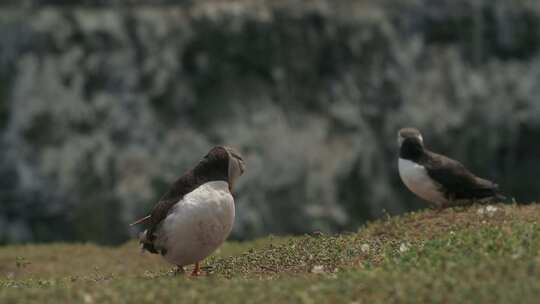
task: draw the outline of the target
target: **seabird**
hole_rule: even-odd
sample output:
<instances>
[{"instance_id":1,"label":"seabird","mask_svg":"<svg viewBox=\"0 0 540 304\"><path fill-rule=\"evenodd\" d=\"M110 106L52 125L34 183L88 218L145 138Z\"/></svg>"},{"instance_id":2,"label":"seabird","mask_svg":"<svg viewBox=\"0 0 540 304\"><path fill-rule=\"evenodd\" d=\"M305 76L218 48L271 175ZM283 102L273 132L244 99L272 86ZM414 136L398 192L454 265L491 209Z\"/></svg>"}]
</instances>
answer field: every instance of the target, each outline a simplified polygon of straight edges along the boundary
<instances>
[{"instance_id":1,"label":"seabird","mask_svg":"<svg viewBox=\"0 0 540 304\"><path fill-rule=\"evenodd\" d=\"M488 180L480 178L471 173L466 167L459 162L442 155L427 150L424 146L422 135L416 128L403 128L398 131L399 157L398 165L400 177L409 190L421 198L435 205L439 210L454 205L459 205L469 204L477 200L495 199L504 199L505 197L500 194L497 184Z\"/></svg>"},{"instance_id":2,"label":"seabird","mask_svg":"<svg viewBox=\"0 0 540 304\"><path fill-rule=\"evenodd\" d=\"M223 146L218 146L211 149L205 157L192 169L176 180L170 189L161 198L148 216L138 220L130 225L145 224L147 229L138 236L142 249L155 254L161 254L168 263L176 265L176 272L183 272L186 265L196 264L191 275L200 275L199 263L217 249L225 240L231 232L235 216L234 198L231 193L238 178L244 173L245 167L242 157L231 148Z\"/></svg>"}]
</instances>

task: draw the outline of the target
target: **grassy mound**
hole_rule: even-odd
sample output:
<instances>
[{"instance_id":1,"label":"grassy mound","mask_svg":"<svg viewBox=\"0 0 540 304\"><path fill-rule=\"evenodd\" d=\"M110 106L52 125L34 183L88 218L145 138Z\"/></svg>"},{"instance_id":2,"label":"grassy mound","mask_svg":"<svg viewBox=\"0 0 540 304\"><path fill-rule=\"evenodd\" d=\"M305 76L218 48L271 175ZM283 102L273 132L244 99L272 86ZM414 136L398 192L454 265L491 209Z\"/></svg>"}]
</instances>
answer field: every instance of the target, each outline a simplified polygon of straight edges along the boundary
<instances>
[{"instance_id":1,"label":"grassy mound","mask_svg":"<svg viewBox=\"0 0 540 304\"><path fill-rule=\"evenodd\" d=\"M0 249L0 303L32 302L41 303L77 302L88 303L155 303L177 301L208 303L241 303L261 301L267 303L297 302L302 303L436 303L463 302L478 303L538 303L540 299L540 207L536 205L522 206L494 205L496 206L452 209L441 212L426 211L378 221L361 228L358 233L333 236L317 234L299 237L270 237L246 243L228 242L212 257L205 261L207 275L197 278L172 274L168 265L155 255L141 255L135 242L116 248L105 248L87 244L75 245L70 244L9 246Z\"/></svg>"}]
</instances>

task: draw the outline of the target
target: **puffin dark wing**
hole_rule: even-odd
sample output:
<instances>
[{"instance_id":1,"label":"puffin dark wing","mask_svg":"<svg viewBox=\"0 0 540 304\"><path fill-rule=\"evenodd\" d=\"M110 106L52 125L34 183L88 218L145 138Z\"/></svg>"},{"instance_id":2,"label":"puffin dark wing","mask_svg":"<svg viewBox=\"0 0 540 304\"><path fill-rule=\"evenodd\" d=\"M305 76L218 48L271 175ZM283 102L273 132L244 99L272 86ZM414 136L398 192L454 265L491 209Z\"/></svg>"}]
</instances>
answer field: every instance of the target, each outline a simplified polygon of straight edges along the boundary
<instances>
[{"instance_id":1,"label":"puffin dark wing","mask_svg":"<svg viewBox=\"0 0 540 304\"><path fill-rule=\"evenodd\" d=\"M152 211L148 226L149 231L154 229L165 219L172 207L183 198L179 197L175 198L164 199L160 200L154 207Z\"/></svg>"},{"instance_id":2,"label":"puffin dark wing","mask_svg":"<svg viewBox=\"0 0 540 304\"><path fill-rule=\"evenodd\" d=\"M148 219L145 222L147 226L146 234L139 240L143 244L143 248L153 253L158 253L158 250L154 246L153 242L155 239L154 233L161 223L167 216L174 205L181 202L184 196L195 189L200 183L193 175L193 171L189 171L175 182L169 191L167 191L153 208Z\"/></svg>"},{"instance_id":3,"label":"puffin dark wing","mask_svg":"<svg viewBox=\"0 0 540 304\"><path fill-rule=\"evenodd\" d=\"M151 213L145 221L148 227L146 230L146 233L141 233L139 240L142 245L143 249L155 254L160 253L155 247L154 244L155 237L154 233L161 223L166 217L172 207L181 200L181 198L177 200L176 199L160 200L154 207Z\"/></svg>"},{"instance_id":4,"label":"puffin dark wing","mask_svg":"<svg viewBox=\"0 0 540 304\"><path fill-rule=\"evenodd\" d=\"M145 249L153 253L160 251L164 255L164 249L155 248L154 243L156 236L155 234L161 224L167 217L176 204L182 204L183 197L205 183L212 181L223 181L228 182L229 158L229 153L227 149L221 146L218 146L211 149L205 157L192 169L176 180L170 190L165 193L154 207L150 215L133 223L136 224L143 223L147 225L146 231L141 234L139 239Z\"/></svg>"},{"instance_id":5,"label":"puffin dark wing","mask_svg":"<svg viewBox=\"0 0 540 304\"><path fill-rule=\"evenodd\" d=\"M442 190L448 198L457 199L481 199L495 196L499 197L498 190L498 185L488 180L477 177L458 161L449 158L435 153L426 151L428 158L424 165L429 176L441 186Z\"/></svg>"}]
</instances>

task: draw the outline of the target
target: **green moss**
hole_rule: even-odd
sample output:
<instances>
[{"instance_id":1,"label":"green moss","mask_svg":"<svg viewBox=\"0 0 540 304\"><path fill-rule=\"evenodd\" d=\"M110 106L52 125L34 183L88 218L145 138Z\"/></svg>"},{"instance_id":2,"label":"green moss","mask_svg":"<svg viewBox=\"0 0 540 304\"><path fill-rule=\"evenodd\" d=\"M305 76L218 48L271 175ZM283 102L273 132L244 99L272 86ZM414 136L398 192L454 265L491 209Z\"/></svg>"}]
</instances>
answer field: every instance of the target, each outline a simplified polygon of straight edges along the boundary
<instances>
[{"instance_id":1,"label":"green moss","mask_svg":"<svg viewBox=\"0 0 540 304\"><path fill-rule=\"evenodd\" d=\"M115 248L105 248L92 245L47 245L13 246L0 248L0 301L7 303L48 303L71 302L120 303L132 302L143 303L165 302L175 299L199 303L238 303L253 302L276 303L294 302L305 303L509 303L537 303L540 286L540 227L536 223L540 210L538 206L521 207L498 205L491 215L482 215L477 212L479 207L432 212L414 213L373 223L354 234L331 236L326 235L280 238L270 237L246 243L229 242L204 263L208 275L198 278L191 278L186 275L173 276L168 270L170 266L154 255L140 255L134 242Z\"/></svg>"}]
</instances>

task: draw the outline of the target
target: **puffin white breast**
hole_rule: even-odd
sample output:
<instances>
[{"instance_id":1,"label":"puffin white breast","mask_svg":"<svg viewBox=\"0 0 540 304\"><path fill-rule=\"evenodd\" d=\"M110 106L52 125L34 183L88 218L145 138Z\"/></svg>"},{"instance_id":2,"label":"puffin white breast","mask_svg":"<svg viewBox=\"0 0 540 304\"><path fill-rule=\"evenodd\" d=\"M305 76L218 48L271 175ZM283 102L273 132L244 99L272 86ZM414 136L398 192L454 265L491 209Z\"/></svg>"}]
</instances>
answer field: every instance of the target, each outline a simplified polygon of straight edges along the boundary
<instances>
[{"instance_id":1,"label":"puffin white breast","mask_svg":"<svg viewBox=\"0 0 540 304\"><path fill-rule=\"evenodd\" d=\"M192 264L204 259L219 247L225 240L231 232L235 215L234 201L226 181L213 181L204 184L184 196L171 210L156 233L158 246L166 249L164 258L171 263L181 266Z\"/></svg>"},{"instance_id":2,"label":"puffin white breast","mask_svg":"<svg viewBox=\"0 0 540 304\"><path fill-rule=\"evenodd\" d=\"M400 177L409 190L421 198L433 203L439 204L447 202L447 200L443 194L439 189L439 187L427 173L426 168L419 164L409 160L399 158L399 162L398 164Z\"/></svg>"}]
</instances>

